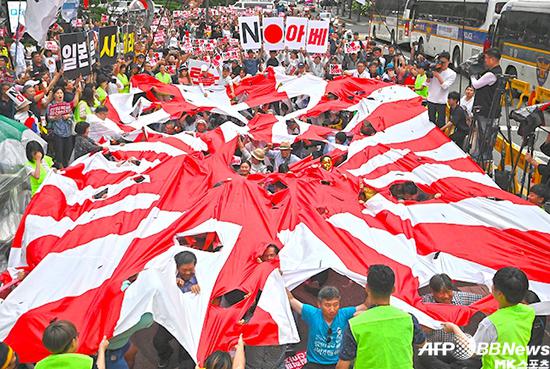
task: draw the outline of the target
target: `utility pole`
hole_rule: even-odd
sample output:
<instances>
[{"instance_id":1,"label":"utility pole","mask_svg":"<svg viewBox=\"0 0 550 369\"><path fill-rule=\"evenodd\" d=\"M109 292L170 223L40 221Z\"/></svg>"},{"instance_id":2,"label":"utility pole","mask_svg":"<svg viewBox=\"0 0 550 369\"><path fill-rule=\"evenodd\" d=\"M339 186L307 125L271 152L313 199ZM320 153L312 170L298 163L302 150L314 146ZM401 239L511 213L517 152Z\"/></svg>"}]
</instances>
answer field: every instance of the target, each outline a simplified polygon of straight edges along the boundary
<instances>
[{"instance_id":1,"label":"utility pole","mask_svg":"<svg viewBox=\"0 0 550 369\"><path fill-rule=\"evenodd\" d=\"M352 6L353 0L349 0L349 15L348 17L351 21L352 17Z\"/></svg>"}]
</instances>

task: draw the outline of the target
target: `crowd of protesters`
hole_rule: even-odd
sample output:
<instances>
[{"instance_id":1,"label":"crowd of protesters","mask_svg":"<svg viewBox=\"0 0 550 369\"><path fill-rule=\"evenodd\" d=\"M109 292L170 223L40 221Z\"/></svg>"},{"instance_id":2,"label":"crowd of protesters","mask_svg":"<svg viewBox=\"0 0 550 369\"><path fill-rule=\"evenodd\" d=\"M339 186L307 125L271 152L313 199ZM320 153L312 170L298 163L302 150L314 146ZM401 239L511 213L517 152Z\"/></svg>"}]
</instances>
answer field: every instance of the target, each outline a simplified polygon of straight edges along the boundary
<instances>
[{"instance_id":1,"label":"crowd of protesters","mask_svg":"<svg viewBox=\"0 0 550 369\"><path fill-rule=\"evenodd\" d=\"M155 15L152 27L138 29L133 51L120 57L114 65L97 65L89 76L72 80L64 78L60 62L59 37L65 30L58 23L51 27L49 48L54 50L25 47L20 40L9 45L4 40L0 40L0 114L24 122L33 120L46 128L41 131L49 145L46 153L28 153L29 168L36 186L40 183L41 173L49 167L64 168L78 157L103 149L97 142L99 135L94 134L94 121L106 119L107 113L103 105L108 95L130 92L130 81L136 74L149 74L164 83L198 86L203 94L208 97L207 88L214 84L227 86L229 95L236 103L245 100L246 96L235 96L235 89L244 79L266 72L267 68L277 68L288 75L301 76L308 74L329 80L345 76L374 79L406 86L416 92L427 106L430 119L458 145L474 157L492 157L492 137L488 145L471 130L475 106L482 105L492 92L491 80L487 78L472 81L463 93L450 90L458 74L450 68L450 54L443 50L432 64L424 55L413 50L411 58L406 58L398 47L378 45L375 41L350 30L344 23L331 22L326 54L311 54L303 50L242 50L239 45L238 12L220 6L206 19L203 11L191 11L182 18L168 11ZM302 142L283 145L275 150L266 147L267 142L251 142L247 136L240 141L237 154L242 160L235 169L242 175L287 170L295 162L311 154L317 158L333 149L335 144L346 145L354 139L351 133L340 132L338 138L330 137L328 142ZM202 133L215 128L232 117L205 112L200 114L187 114L162 124L154 124L149 127L166 134L176 134L181 132ZM249 109L247 119L258 113L284 115L307 105L309 97L305 95L291 100L271 103ZM348 111L328 111L318 116L308 118L306 122L342 131L354 116ZM123 25L129 20L115 19L85 23L81 29L98 31L102 26ZM306 9L299 10L276 4L276 11L314 19L318 16ZM6 93L13 86L29 101L17 106ZM498 50L489 50L485 57L488 68L497 67L500 57ZM205 61L198 76L190 76L190 60ZM361 134L370 135L376 133L367 122L362 122ZM298 125L288 120L289 134L300 134ZM70 112L52 108L63 103L70 104ZM545 186L545 198L550 197Z\"/></svg>"},{"instance_id":2,"label":"crowd of protesters","mask_svg":"<svg viewBox=\"0 0 550 369\"><path fill-rule=\"evenodd\" d=\"M421 54L415 52L409 60L393 45L383 46L346 28L345 24L331 24L327 54L310 54L302 50L258 51L241 49L229 40L239 39L237 15L219 10L206 20L202 13L183 20L167 12L154 18L168 18L168 24L139 29L133 52L118 59L114 65L96 67L89 76L72 80L64 77L58 51L25 47L21 41L9 43L0 38L0 114L24 123L32 118L45 129L39 131L49 144L46 152L38 142L30 142L26 149L32 194L37 191L50 168L62 169L81 156L103 150L97 135L91 135L95 122L105 120L109 111L104 104L108 95L130 92L130 81L136 74L147 74L164 83L195 85L207 96L207 86L218 84L229 87L231 97L239 101L233 90L244 80L264 72L270 67L277 68L292 76L312 75L329 80L343 76L373 79L406 86L417 93L426 103L430 119L458 145L464 148L470 130L477 91L485 87L477 80L462 93L450 89L458 75L449 67L450 55L446 52L440 53L434 66ZM318 286L317 307L300 302L289 292L290 305L309 327L306 368L348 368L354 360L356 368L413 368L413 347L420 347L427 342L450 342L465 338L459 327L447 322L442 331L421 327L415 316L390 306L390 297L395 288L395 275L387 265L373 265L368 270L365 303L355 307L340 307L340 290L331 286ZM319 160L323 168L330 169L332 162L324 155L338 145L349 145L354 136L343 131L353 114L343 111L328 111L320 116L307 119L308 123L334 128L339 132L325 142L310 141L284 142L277 146L243 136L239 138L234 169L242 176L261 173L290 171L293 164L310 155ZM524 345L541 345L546 320L535 316L527 304L538 301L536 295L529 290L525 273L515 268L505 268L495 273L493 293L500 306L499 311L482 321L474 337L477 342L502 342L510 337ZM135 357L130 338L132 334L153 324L151 316L145 316L132 330L110 340L102 339L96 359L75 353L78 346L78 332L70 321L54 321L45 329L43 343L52 355L36 364L36 368L130 368ZM240 337L232 357L226 352L215 352L203 364L206 369L282 368L284 355L275 360L259 360ZM202 134L233 118L215 113L204 112L195 114L186 114L163 123L153 124L150 128L169 135L181 133ZM447 275L434 275L429 284L430 292L422 297L425 303L467 305L479 300L482 296L459 291ZM493 368L490 356L468 360L437 356L418 358L419 364L426 368ZM178 274L175 282L183 293L200 293L199 282L194 274L195 256L191 253L175 257ZM308 96L253 107L244 113L249 119L258 113L285 114L307 106ZM160 326L153 341L158 357L158 368L166 368L173 353L171 333ZM392 188L392 194L399 200L424 201L438 196L423 193L413 182L406 182ZM14 368L18 365L16 356L8 345L1 344L0 359L3 368ZM544 185L533 186L529 201L541 206L550 198L550 192ZM194 40L216 40L215 50L196 52L189 49ZM209 61L196 79L189 74L190 59ZM13 87L29 101L17 106L6 93ZM86 23L83 28L96 31L102 26L117 25L118 20ZM195 365L184 349L178 346L182 366L191 368ZM57 43L64 28L57 25L51 28L49 40ZM369 122L363 122L359 133L367 137L376 133ZM288 134L300 135L300 126L294 121L287 121ZM262 262L277 257L277 247L265 251L271 256L258 258ZM500 54L493 50L486 54L492 64L499 61ZM293 15L316 18L312 12L293 10ZM215 66L214 55L231 54ZM221 77L216 80L210 73L215 68ZM112 137L111 143L123 143L125 139ZM63 104L70 110L53 109ZM160 31L165 37L155 37ZM525 355L514 359L525 360Z\"/></svg>"}]
</instances>

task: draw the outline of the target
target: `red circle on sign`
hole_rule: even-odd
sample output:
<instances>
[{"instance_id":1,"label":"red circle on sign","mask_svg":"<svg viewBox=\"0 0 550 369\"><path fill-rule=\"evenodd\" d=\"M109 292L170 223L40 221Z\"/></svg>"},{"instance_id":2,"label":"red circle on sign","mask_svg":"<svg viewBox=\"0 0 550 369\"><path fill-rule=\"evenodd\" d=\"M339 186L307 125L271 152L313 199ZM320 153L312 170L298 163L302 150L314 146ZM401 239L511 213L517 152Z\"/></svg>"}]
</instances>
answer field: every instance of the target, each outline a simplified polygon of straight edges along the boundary
<instances>
[{"instance_id":1,"label":"red circle on sign","mask_svg":"<svg viewBox=\"0 0 550 369\"><path fill-rule=\"evenodd\" d=\"M283 37L283 33L282 28L275 24L270 24L265 28L264 33L264 38L266 42L273 44L275 44L281 41Z\"/></svg>"}]
</instances>

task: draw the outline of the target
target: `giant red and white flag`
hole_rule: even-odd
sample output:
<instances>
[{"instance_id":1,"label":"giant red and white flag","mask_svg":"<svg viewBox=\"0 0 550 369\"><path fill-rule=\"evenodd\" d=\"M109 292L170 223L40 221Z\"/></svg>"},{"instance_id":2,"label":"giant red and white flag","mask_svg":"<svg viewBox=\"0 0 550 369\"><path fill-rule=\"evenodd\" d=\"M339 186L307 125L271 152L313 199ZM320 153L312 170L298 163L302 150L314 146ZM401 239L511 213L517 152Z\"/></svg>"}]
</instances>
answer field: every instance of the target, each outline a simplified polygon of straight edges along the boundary
<instances>
[{"instance_id":1,"label":"giant red and white flag","mask_svg":"<svg viewBox=\"0 0 550 369\"><path fill-rule=\"evenodd\" d=\"M478 311L495 309L488 299L471 306L452 306L422 303L418 291L434 273L446 272L452 279L489 285L496 269L512 264L527 272L531 288L545 301L550 300L550 276L547 271L550 254L550 217L543 210L498 188L468 156L431 124L417 96L407 88L369 80L346 78L329 82L310 78L289 78L271 73L255 79L257 87L243 83L240 88L249 98L235 106L217 90L211 100L192 88L159 84L144 76L132 80L135 91L146 91L149 101L167 115L176 116L183 111L218 110L237 117L241 108L306 94L312 97L307 107L284 117L264 116L243 127L229 122L201 136L149 134L143 126L143 137L130 144L109 147L111 161L102 153L81 158L63 172L50 174L26 210L10 254L10 265L27 265L31 272L0 306L0 338L14 347L24 361L37 361L47 354L40 341L43 330L53 318L73 320L79 331L80 353L95 353L102 336L112 337L132 327L148 311L167 328L200 363L214 350L230 350L241 333L250 345L286 344L299 340L284 288L292 288L328 267L364 285L369 265L383 263L396 271L396 290L391 303L416 315L422 324L438 329L438 320L464 324ZM362 118L353 122L353 131L366 119L378 133L368 137L358 135L347 149L347 160L327 173L310 158L295 164L291 174L239 176L230 167L240 134L249 134L275 141L287 138L279 123L302 116L314 116L333 109L353 111ZM175 284L174 254L190 249L198 256L197 276L201 289L200 295L182 294ZM400 202L390 194L390 185L411 180L425 192L442 196L423 202ZM180 239L205 233L216 236L222 248L216 253L179 245ZM211 303L232 290L240 290L248 297L234 305L225 308ZM269 242L281 247L279 259L264 263L255 261ZM125 101L115 97L111 119L126 129L134 123L118 122L116 116L127 116ZM357 201L361 181L378 192L363 205ZM306 138L322 139L333 132L300 125ZM281 180L288 188L273 194L264 189L266 181ZM257 307L249 323L238 324L262 290ZM123 291L123 282L138 272L137 280ZM172 97L162 102L154 99L163 91Z\"/></svg>"}]
</instances>

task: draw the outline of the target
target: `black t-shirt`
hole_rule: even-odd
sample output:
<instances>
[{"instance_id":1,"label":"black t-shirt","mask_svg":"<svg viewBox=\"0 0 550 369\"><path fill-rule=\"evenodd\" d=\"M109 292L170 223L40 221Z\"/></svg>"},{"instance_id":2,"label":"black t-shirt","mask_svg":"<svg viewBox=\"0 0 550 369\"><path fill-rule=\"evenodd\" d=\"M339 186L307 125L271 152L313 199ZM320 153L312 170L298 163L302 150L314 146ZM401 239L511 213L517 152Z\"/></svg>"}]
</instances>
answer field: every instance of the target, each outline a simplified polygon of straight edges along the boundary
<instances>
[{"instance_id":1,"label":"black t-shirt","mask_svg":"<svg viewBox=\"0 0 550 369\"><path fill-rule=\"evenodd\" d=\"M463 131L469 131L469 127L467 124L467 114L462 107L457 105L455 108L450 110L450 121L455 125L456 129L456 130Z\"/></svg>"},{"instance_id":2,"label":"black t-shirt","mask_svg":"<svg viewBox=\"0 0 550 369\"><path fill-rule=\"evenodd\" d=\"M75 96L74 92L66 91L64 91L64 102L72 102L74 100Z\"/></svg>"},{"instance_id":3,"label":"black t-shirt","mask_svg":"<svg viewBox=\"0 0 550 369\"><path fill-rule=\"evenodd\" d=\"M33 63L32 66L32 74L37 76L40 75L41 75L46 72L49 72L49 70L45 64L43 63L37 65Z\"/></svg>"},{"instance_id":4,"label":"black t-shirt","mask_svg":"<svg viewBox=\"0 0 550 369\"><path fill-rule=\"evenodd\" d=\"M275 57L269 57L271 58L267 59L266 65L269 66L277 67L280 64L277 58Z\"/></svg>"}]
</instances>

